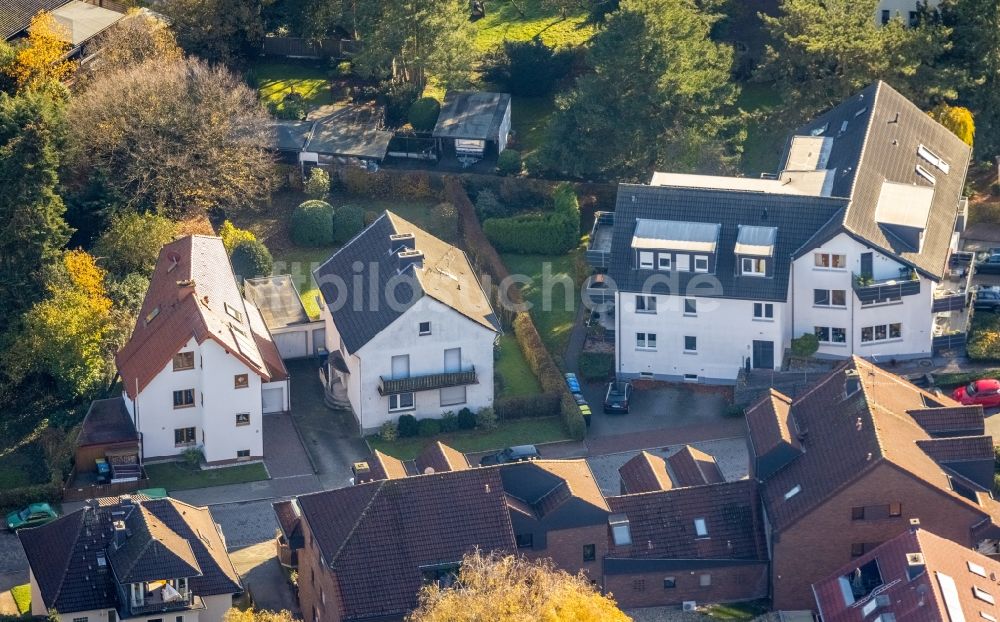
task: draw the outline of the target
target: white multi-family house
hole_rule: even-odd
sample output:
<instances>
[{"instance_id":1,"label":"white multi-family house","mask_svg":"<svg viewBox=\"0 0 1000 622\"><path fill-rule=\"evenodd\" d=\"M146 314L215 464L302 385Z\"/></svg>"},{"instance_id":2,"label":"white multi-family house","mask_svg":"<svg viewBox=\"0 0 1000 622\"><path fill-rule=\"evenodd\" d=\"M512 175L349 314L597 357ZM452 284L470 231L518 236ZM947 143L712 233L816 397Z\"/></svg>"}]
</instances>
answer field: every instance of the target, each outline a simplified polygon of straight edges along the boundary
<instances>
[{"instance_id":1,"label":"white multi-family house","mask_svg":"<svg viewBox=\"0 0 1000 622\"><path fill-rule=\"evenodd\" d=\"M419 418L435 418L446 412L492 406L494 395L493 375L494 345L500 331L496 316L465 253L390 212L386 212L313 272L322 295L322 316L326 325L327 360L322 370L329 400L351 408L363 432L371 431L407 412Z\"/></svg>"},{"instance_id":2,"label":"white multi-family house","mask_svg":"<svg viewBox=\"0 0 1000 622\"><path fill-rule=\"evenodd\" d=\"M116 354L116 362L123 384L125 403L141 436L143 459L175 456L193 447L202 449L206 463L215 464L263 458L262 415L289 410L288 373L256 306L242 297L221 238L191 234L162 247L134 331L125 346Z\"/></svg>"},{"instance_id":3,"label":"white multi-family house","mask_svg":"<svg viewBox=\"0 0 1000 622\"><path fill-rule=\"evenodd\" d=\"M913 26L918 23L921 9L936 10L940 4L940 0L879 0L876 9L876 21L881 25L887 24L891 19L900 18L905 24Z\"/></svg>"},{"instance_id":4,"label":"white multi-family house","mask_svg":"<svg viewBox=\"0 0 1000 622\"><path fill-rule=\"evenodd\" d=\"M882 361L929 356L953 332L961 332L967 319L966 283L948 268L964 219L962 193L971 149L886 84L879 81L793 133L786 146L780 174L762 179L655 173L649 186L620 184L615 213L597 217L587 258L607 273L603 283L614 293L613 327L616 337L616 372L621 376L714 383L733 382L741 368L779 369L792 338L808 333L817 335L820 357L840 358L855 355Z\"/></svg>"}]
</instances>

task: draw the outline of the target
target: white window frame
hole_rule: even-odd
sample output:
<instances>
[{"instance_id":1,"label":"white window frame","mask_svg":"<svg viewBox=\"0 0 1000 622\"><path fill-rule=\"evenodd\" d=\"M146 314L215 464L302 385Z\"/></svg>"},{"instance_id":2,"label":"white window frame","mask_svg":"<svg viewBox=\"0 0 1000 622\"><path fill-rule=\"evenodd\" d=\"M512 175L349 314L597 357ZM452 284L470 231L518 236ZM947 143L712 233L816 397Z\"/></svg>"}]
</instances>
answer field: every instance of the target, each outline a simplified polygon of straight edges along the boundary
<instances>
[{"instance_id":1,"label":"white window frame","mask_svg":"<svg viewBox=\"0 0 1000 622\"><path fill-rule=\"evenodd\" d=\"M689 317L697 317L697 298L682 298L683 310L683 315ZM692 303L693 307L694 307L693 311L688 311L687 306L689 302Z\"/></svg>"},{"instance_id":2,"label":"white window frame","mask_svg":"<svg viewBox=\"0 0 1000 622\"><path fill-rule=\"evenodd\" d=\"M687 254L676 254L676 270L682 272L689 272L691 268L691 256Z\"/></svg>"},{"instance_id":3,"label":"white window frame","mask_svg":"<svg viewBox=\"0 0 1000 622\"><path fill-rule=\"evenodd\" d=\"M657 337L656 333L638 332L636 334L636 348L640 350L655 351L657 346Z\"/></svg>"},{"instance_id":4,"label":"white window frame","mask_svg":"<svg viewBox=\"0 0 1000 622\"><path fill-rule=\"evenodd\" d=\"M657 269L663 271L668 271L672 270L673 263L672 260L672 254L668 253L659 253L657 257Z\"/></svg>"},{"instance_id":5,"label":"white window frame","mask_svg":"<svg viewBox=\"0 0 1000 622\"><path fill-rule=\"evenodd\" d=\"M878 324L862 327L859 337L862 344L875 344L903 340L902 329L902 322L889 322L891 323ZM884 328L885 337L881 338L876 338L876 329L881 327ZM871 339L864 339L864 331L871 328ZM891 335L893 326L898 326L899 336L894 336Z\"/></svg>"},{"instance_id":6,"label":"white window frame","mask_svg":"<svg viewBox=\"0 0 1000 622\"><path fill-rule=\"evenodd\" d=\"M418 322L418 336L427 336L432 334L431 322L427 321L428 322ZM427 324L427 331L422 330L422 325Z\"/></svg>"},{"instance_id":7,"label":"white window frame","mask_svg":"<svg viewBox=\"0 0 1000 622\"><path fill-rule=\"evenodd\" d=\"M698 538L708 538L708 531L706 521L704 518L695 518L694 521L695 533Z\"/></svg>"},{"instance_id":8,"label":"white window frame","mask_svg":"<svg viewBox=\"0 0 1000 622\"><path fill-rule=\"evenodd\" d=\"M753 319L761 321L774 321L774 308L773 303L757 302L753 302ZM768 315L768 311L770 311L770 315ZM758 315L758 309L760 313Z\"/></svg>"},{"instance_id":9,"label":"white window frame","mask_svg":"<svg viewBox=\"0 0 1000 622\"><path fill-rule=\"evenodd\" d=\"M686 335L683 336L684 342L684 350L683 350L685 354L696 354L698 350L697 349L697 336ZM687 339L694 339L694 349L688 349L687 344Z\"/></svg>"},{"instance_id":10,"label":"white window frame","mask_svg":"<svg viewBox=\"0 0 1000 622\"><path fill-rule=\"evenodd\" d=\"M709 273L709 257L705 255L695 255L693 263L694 272L701 273ZM704 268L699 267L699 262L704 262Z\"/></svg>"},{"instance_id":11,"label":"white window frame","mask_svg":"<svg viewBox=\"0 0 1000 622\"><path fill-rule=\"evenodd\" d=\"M767 261L763 258L747 257L742 257L740 262L741 272L742 275L751 276L766 276ZM758 263L759 262L761 270L757 271Z\"/></svg>"},{"instance_id":12,"label":"white window frame","mask_svg":"<svg viewBox=\"0 0 1000 622\"><path fill-rule=\"evenodd\" d=\"M389 396L389 412L399 412L413 410L415 409L415 394L411 392L406 393L390 394ZM409 405L401 405L401 398L404 396L409 396ZM392 406L395 402L396 406Z\"/></svg>"},{"instance_id":13,"label":"white window frame","mask_svg":"<svg viewBox=\"0 0 1000 622\"><path fill-rule=\"evenodd\" d=\"M249 426L250 422L251 414L248 412L244 412L240 413L237 413L235 417L235 425L240 427L245 426ZM245 420L241 422L241 418Z\"/></svg>"},{"instance_id":14,"label":"white window frame","mask_svg":"<svg viewBox=\"0 0 1000 622\"><path fill-rule=\"evenodd\" d=\"M819 270L823 270L846 271L847 267L847 256L841 253L821 252L816 252L814 255L814 264L813 268ZM834 257L840 257L842 265L839 267L834 265ZM822 265L816 262L821 262L824 257L828 265Z\"/></svg>"},{"instance_id":15,"label":"white window frame","mask_svg":"<svg viewBox=\"0 0 1000 622\"><path fill-rule=\"evenodd\" d=\"M638 256L639 269L654 269L655 254L651 251L639 251Z\"/></svg>"},{"instance_id":16,"label":"white window frame","mask_svg":"<svg viewBox=\"0 0 1000 622\"><path fill-rule=\"evenodd\" d=\"M657 306L656 297L647 295L637 294L635 302L636 313L651 314L657 314Z\"/></svg>"}]
</instances>

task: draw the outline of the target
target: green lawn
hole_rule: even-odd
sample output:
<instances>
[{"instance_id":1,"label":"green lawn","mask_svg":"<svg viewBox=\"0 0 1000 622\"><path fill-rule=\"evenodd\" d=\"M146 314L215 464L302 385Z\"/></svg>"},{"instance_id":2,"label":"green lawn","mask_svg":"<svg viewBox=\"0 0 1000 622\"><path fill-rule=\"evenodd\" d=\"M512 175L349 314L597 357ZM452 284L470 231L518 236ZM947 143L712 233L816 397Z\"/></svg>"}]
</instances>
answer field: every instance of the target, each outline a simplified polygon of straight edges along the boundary
<instances>
[{"instance_id":1,"label":"green lawn","mask_svg":"<svg viewBox=\"0 0 1000 622\"><path fill-rule=\"evenodd\" d=\"M555 256L504 254L502 258L511 275L524 275L531 278L531 283L521 287L528 302L532 304L531 315L546 346L555 357L561 358L566 348L575 318L578 293L576 286L567 287L573 283L574 267L574 256L571 254ZM543 283L543 267L548 264L550 277ZM567 301L567 293L571 297ZM551 293L546 296L546 290Z\"/></svg>"},{"instance_id":2,"label":"green lawn","mask_svg":"<svg viewBox=\"0 0 1000 622\"><path fill-rule=\"evenodd\" d=\"M512 100L511 120L516 139L516 148L521 151L522 156L526 156L535 152L543 145L548 124L555 110L554 100L550 97L520 97L514 96Z\"/></svg>"},{"instance_id":3,"label":"green lawn","mask_svg":"<svg viewBox=\"0 0 1000 622\"><path fill-rule=\"evenodd\" d=\"M232 484L238 484L264 480L268 479L267 471L262 463L247 464L215 469L203 470L189 466L183 462L170 462L149 465L145 467L149 481L146 488L163 487L169 492L181 490Z\"/></svg>"},{"instance_id":4,"label":"green lawn","mask_svg":"<svg viewBox=\"0 0 1000 622\"><path fill-rule=\"evenodd\" d=\"M330 82L324 69L320 67L294 63L260 62L250 69L262 102L280 104L285 96L294 92L302 97L305 104L309 107L314 107L332 103L333 99L330 88Z\"/></svg>"},{"instance_id":5,"label":"green lawn","mask_svg":"<svg viewBox=\"0 0 1000 622\"><path fill-rule=\"evenodd\" d=\"M758 177L763 172L774 173L778 167L782 148L787 132L787 128L778 129L773 122L768 126L752 123L748 126L741 166L742 172L749 177ZM749 83L743 85L737 104L738 108L747 113L768 112L780 103L780 96L773 84Z\"/></svg>"},{"instance_id":6,"label":"green lawn","mask_svg":"<svg viewBox=\"0 0 1000 622\"><path fill-rule=\"evenodd\" d=\"M406 438L387 443L375 436L371 436L367 439L373 450L378 450L402 460L411 460L416 458L425 446L435 441L440 441L464 453L489 451L522 444L535 444L566 440L566 432L559 417L547 417L539 419L523 419L502 423L498 429L491 432L484 432L473 430L442 434L432 438Z\"/></svg>"},{"instance_id":7,"label":"green lawn","mask_svg":"<svg viewBox=\"0 0 1000 622\"><path fill-rule=\"evenodd\" d=\"M501 379L502 387L498 397L511 397L540 394L542 388L525 359L516 338L511 332L500 337L499 346L501 355L495 364L495 373Z\"/></svg>"},{"instance_id":8,"label":"green lawn","mask_svg":"<svg viewBox=\"0 0 1000 622\"><path fill-rule=\"evenodd\" d=\"M31 589L30 584L23 584L11 588L10 592L14 600L19 615L24 615L30 612L31 604Z\"/></svg>"},{"instance_id":9,"label":"green lawn","mask_svg":"<svg viewBox=\"0 0 1000 622\"><path fill-rule=\"evenodd\" d=\"M545 4L543 0L489 0L485 2L487 15L475 23L475 48L481 52L491 49L505 40L528 41L538 36L545 44L553 47L572 46L583 44L593 35L595 28L587 22L587 13L579 10L564 17L560 16L559 11Z\"/></svg>"},{"instance_id":10,"label":"green lawn","mask_svg":"<svg viewBox=\"0 0 1000 622\"><path fill-rule=\"evenodd\" d=\"M715 604L704 607L701 611L711 619L738 622L748 621L768 612L767 601L761 600L736 603L722 604Z\"/></svg>"}]
</instances>

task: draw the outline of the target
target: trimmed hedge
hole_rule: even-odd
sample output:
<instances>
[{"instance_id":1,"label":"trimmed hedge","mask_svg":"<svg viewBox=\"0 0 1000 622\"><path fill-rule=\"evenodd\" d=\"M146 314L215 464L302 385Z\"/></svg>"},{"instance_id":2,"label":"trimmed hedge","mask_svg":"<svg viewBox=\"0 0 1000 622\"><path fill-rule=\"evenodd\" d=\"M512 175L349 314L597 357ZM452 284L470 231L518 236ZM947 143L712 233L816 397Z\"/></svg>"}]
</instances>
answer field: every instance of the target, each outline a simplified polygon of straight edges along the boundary
<instances>
[{"instance_id":1,"label":"trimmed hedge","mask_svg":"<svg viewBox=\"0 0 1000 622\"><path fill-rule=\"evenodd\" d=\"M273 268L273 257L264 244L257 240L244 240L237 244L230 257L232 267L237 276L245 278L252 278L271 275Z\"/></svg>"},{"instance_id":2,"label":"trimmed hedge","mask_svg":"<svg viewBox=\"0 0 1000 622\"><path fill-rule=\"evenodd\" d=\"M399 437L406 438L418 436L419 431L419 424L416 418L412 415L408 414L404 414L399 417L398 422L397 429Z\"/></svg>"},{"instance_id":3,"label":"trimmed hedge","mask_svg":"<svg viewBox=\"0 0 1000 622\"><path fill-rule=\"evenodd\" d=\"M552 212L538 212L521 214L508 218L490 218L483 223L482 228L486 236L499 251L527 254L563 254L569 252L579 244L580 225L580 214L578 200L571 185L564 183L557 187L553 195L555 206Z\"/></svg>"},{"instance_id":4,"label":"trimmed hedge","mask_svg":"<svg viewBox=\"0 0 1000 622\"><path fill-rule=\"evenodd\" d=\"M333 243L334 235L334 209L330 204L324 201L314 199L303 202L294 209L290 220L289 233L292 240L297 246L318 247L328 246Z\"/></svg>"},{"instance_id":5,"label":"trimmed hedge","mask_svg":"<svg viewBox=\"0 0 1000 622\"><path fill-rule=\"evenodd\" d=\"M981 312L974 315L966 346L968 359L979 361L995 361L1000 359L1000 315Z\"/></svg>"},{"instance_id":6,"label":"trimmed hedge","mask_svg":"<svg viewBox=\"0 0 1000 622\"><path fill-rule=\"evenodd\" d=\"M432 97L422 97L414 102L410 108L408 114L409 121L414 130L421 132L431 132L435 126L439 116L441 106L439 102Z\"/></svg>"},{"instance_id":7,"label":"trimmed hedge","mask_svg":"<svg viewBox=\"0 0 1000 622\"><path fill-rule=\"evenodd\" d=\"M494 403L494 408L499 418L504 421L508 420L530 418L539 418L553 416L560 414L560 395L556 392L545 392L538 395L503 397L497 399Z\"/></svg>"},{"instance_id":8,"label":"trimmed hedge","mask_svg":"<svg viewBox=\"0 0 1000 622\"><path fill-rule=\"evenodd\" d=\"M62 491L62 486L57 483L52 482L48 483L33 485L16 488L0 490L0 511L14 510L23 508L31 503L42 502L56 502L61 499Z\"/></svg>"},{"instance_id":9,"label":"trimmed hedge","mask_svg":"<svg viewBox=\"0 0 1000 622\"><path fill-rule=\"evenodd\" d=\"M418 435L421 437L427 438L435 436L441 432L441 426L438 420L429 418L419 420L418 427Z\"/></svg>"},{"instance_id":10,"label":"trimmed hedge","mask_svg":"<svg viewBox=\"0 0 1000 622\"><path fill-rule=\"evenodd\" d=\"M365 225L365 218L364 211L359 207L350 205L346 205L337 209L333 214L333 233L332 240L338 244L344 244L361 232Z\"/></svg>"},{"instance_id":11,"label":"trimmed hedge","mask_svg":"<svg viewBox=\"0 0 1000 622\"><path fill-rule=\"evenodd\" d=\"M520 174L522 169L522 161L520 152L512 149L507 149L499 154L497 164L498 173L503 176L516 175Z\"/></svg>"}]
</instances>

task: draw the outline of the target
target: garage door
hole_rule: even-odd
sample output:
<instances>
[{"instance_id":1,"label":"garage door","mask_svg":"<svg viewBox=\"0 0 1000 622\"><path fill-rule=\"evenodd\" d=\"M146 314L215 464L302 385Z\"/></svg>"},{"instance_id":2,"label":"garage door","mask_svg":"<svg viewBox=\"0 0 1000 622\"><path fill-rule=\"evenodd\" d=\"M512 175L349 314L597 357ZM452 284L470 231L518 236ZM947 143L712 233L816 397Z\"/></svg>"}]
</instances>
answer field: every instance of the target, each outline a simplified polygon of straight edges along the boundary
<instances>
[{"instance_id":1,"label":"garage door","mask_svg":"<svg viewBox=\"0 0 1000 622\"><path fill-rule=\"evenodd\" d=\"M309 355L307 347L307 334L303 331L275 334L273 336L274 341L282 358L288 359L305 357Z\"/></svg>"},{"instance_id":2,"label":"garage door","mask_svg":"<svg viewBox=\"0 0 1000 622\"><path fill-rule=\"evenodd\" d=\"M284 401L283 388L280 387L276 388L263 389L262 394L262 409L264 414L271 413L280 412L284 410Z\"/></svg>"},{"instance_id":3,"label":"garage door","mask_svg":"<svg viewBox=\"0 0 1000 622\"><path fill-rule=\"evenodd\" d=\"M325 350L326 346L325 339L325 328L314 329L312 333L313 345L313 353L318 354L321 350Z\"/></svg>"}]
</instances>

